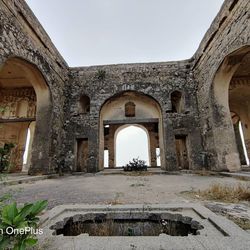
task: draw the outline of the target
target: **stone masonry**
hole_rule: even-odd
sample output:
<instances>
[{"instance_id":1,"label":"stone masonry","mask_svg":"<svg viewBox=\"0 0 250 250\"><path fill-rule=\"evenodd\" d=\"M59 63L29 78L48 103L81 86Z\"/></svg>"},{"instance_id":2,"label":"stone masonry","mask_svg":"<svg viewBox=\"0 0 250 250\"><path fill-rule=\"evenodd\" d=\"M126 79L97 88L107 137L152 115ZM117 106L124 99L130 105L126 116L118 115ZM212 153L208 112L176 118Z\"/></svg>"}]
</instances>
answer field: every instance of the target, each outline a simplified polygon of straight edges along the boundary
<instances>
[{"instance_id":1,"label":"stone masonry","mask_svg":"<svg viewBox=\"0 0 250 250\"><path fill-rule=\"evenodd\" d=\"M57 50L44 30L24 0L0 0L0 93L9 88L33 87L37 96L36 121L32 146L29 174L44 174L53 173L60 169L64 171L76 171L97 172L103 169L103 151L108 148L110 157L110 167L114 167L114 142L115 130L126 124L136 124L149 130L151 141L151 165L156 167L155 148L159 147L161 151L161 168L170 171L185 168L193 170L203 169L219 171L236 171L241 168L241 164L230 113L234 111L239 115L249 156L250 126L250 24L250 2L246 0L226 0L206 34L194 56L188 60L172 62L112 65L70 68ZM17 117L14 112L12 117L0 116L0 123L31 122L30 117ZM125 106L127 102L135 106L135 114L126 115ZM18 77L26 80L20 84L14 81ZM112 116L113 108L120 112ZM236 84L235 90L231 91L232 83ZM14 77L8 76L8 72L14 73ZM2 126L8 131L8 126Z\"/></svg>"}]
</instances>

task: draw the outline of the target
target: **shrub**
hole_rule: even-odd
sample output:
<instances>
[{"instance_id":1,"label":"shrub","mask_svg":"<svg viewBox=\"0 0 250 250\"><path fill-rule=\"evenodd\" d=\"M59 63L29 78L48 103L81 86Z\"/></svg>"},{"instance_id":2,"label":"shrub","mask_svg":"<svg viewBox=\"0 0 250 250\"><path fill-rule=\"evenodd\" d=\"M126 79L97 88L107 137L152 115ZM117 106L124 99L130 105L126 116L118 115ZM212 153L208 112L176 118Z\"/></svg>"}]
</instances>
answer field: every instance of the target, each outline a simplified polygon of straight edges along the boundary
<instances>
[{"instance_id":1,"label":"shrub","mask_svg":"<svg viewBox=\"0 0 250 250\"><path fill-rule=\"evenodd\" d=\"M139 156L138 158L133 158L133 160L128 163L124 168L124 171L147 171L147 166L145 161L143 160L139 160Z\"/></svg>"},{"instance_id":2,"label":"shrub","mask_svg":"<svg viewBox=\"0 0 250 250\"><path fill-rule=\"evenodd\" d=\"M38 201L34 203L26 204L22 207L18 208L16 202L3 206L0 212L0 249L5 249L24 250L28 247L34 246L37 242L36 233L37 235L40 231L38 230L38 226L39 218L36 216L47 207L47 201Z\"/></svg>"},{"instance_id":3,"label":"shrub","mask_svg":"<svg viewBox=\"0 0 250 250\"><path fill-rule=\"evenodd\" d=\"M7 143L3 146L5 147L0 147L0 173L1 173L6 170L8 169L9 165L9 159L12 148L14 148L14 144L12 143Z\"/></svg>"}]
</instances>

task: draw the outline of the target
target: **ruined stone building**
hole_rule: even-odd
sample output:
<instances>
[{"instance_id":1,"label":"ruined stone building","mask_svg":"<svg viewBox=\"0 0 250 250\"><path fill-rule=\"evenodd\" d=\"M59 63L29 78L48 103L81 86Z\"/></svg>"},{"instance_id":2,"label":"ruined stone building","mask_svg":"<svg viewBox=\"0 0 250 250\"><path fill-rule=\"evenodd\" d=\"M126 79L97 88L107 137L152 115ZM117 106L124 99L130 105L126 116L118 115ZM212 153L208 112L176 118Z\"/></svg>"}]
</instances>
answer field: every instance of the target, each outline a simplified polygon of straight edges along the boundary
<instances>
[{"instance_id":1,"label":"ruined stone building","mask_svg":"<svg viewBox=\"0 0 250 250\"><path fill-rule=\"evenodd\" d=\"M132 124L145 130L148 136L150 156L150 166L156 167L156 148L160 153L160 167L164 170L197 169L238 171L246 162L242 140L239 130L240 125L243 131L246 150L250 157L250 0L226 0L218 14L208 30L195 54L191 59L173 62L112 65L70 68L55 47L47 34L24 0L0 0L0 145L11 142L15 144L11 157L12 171L28 170L29 174L40 174L53 173L59 168L69 171L97 172L104 169L104 150L108 150L110 168L116 167L116 136L120 130ZM28 130L30 134L30 139L27 162L22 162Z\"/></svg>"}]
</instances>

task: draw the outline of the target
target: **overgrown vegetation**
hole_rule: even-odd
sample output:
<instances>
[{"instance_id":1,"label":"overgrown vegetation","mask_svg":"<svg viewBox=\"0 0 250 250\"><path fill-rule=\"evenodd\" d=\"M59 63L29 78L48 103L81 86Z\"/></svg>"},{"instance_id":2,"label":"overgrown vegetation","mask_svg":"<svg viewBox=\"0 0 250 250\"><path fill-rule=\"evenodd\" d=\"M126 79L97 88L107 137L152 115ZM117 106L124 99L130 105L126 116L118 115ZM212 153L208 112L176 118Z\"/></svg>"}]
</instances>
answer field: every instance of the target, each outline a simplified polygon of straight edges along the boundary
<instances>
[{"instance_id":1,"label":"overgrown vegetation","mask_svg":"<svg viewBox=\"0 0 250 250\"><path fill-rule=\"evenodd\" d=\"M97 79L100 80L104 80L106 77L106 71L104 70L98 70L96 74Z\"/></svg>"},{"instance_id":2,"label":"overgrown vegetation","mask_svg":"<svg viewBox=\"0 0 250 250\"><path fill-rule=\"evenodd\" d=\"M222 201L227 202L231 202L246 201L250 201L250 186L245 184L231 185L213 184L207 189L203 191L199 191L196 195L197 198L197 195L203 198L210 200Z\"/></svg>"},{"instance_id":3,"label":"overgrown vegetation","mask_svg":"<svg viewBox=\"0 0 250 250\"><path fill-rule=\"evenodd\" d=\"M5 194L4 195L0 197L0 213L1 215L2 208L11 201L12 197L13 196L9 193Z\"/></svg>"},{"instance_id":4,"label":"overgrown vegetation","mask_svg":"<svg viewBox=\"0 0 250 250\"><path fill-rule=\"evenodd\" d=\"M38 229L39 218L36 216L47 207L47 201L38 201L35 203L26 204L21 207L17 207L16 202L9 204L3 205L5 206L0 207L0 249L5 249L24 250L35 245L37 241L36 235L41 234L42 231Z\"/></svg>"},{"instance_id":5,"label":"overgrown vegetation","mask_svg":"<svg viewBox=\"0 0 250 250\"><path fill-rule=\"evenodd\" d=\"M38 229L39 218L37 217L47 206L47 201L38 201L34 203L26 204L20 207L17 206L16 202L11 202L12 198L11 194L7 193L0 197L0 249L26 250L28 248L34 246L37 242L36 234L37 235L42 233L42 231ZM0 148L0 179L4 178L2 172L8 170L9 166L9 159L11 151L14 146L12 143L4 144L4 147Z\"/></svg>"},{"instance_id":6,"label":"overgrown vegetation","mask_svg":"<svg viewBox=\"0 0 250 250\"><path fill-rule=\"evenodd\" d=\"M124 170L125 171L147 171L147 168L146 161L142 160L139 159L139 157L137 158L133 158L133 160L128 163L124 168L123 166Z\"/></svg>"},{"instance_id":7,"label":"overgrown vegetation","mask_svg":"<svg viewBox=\"0 0 250 250\"><path fill-rule=\"evenodd\" d=\"M11 151L14 147L15 145L12 143L5 143L3 147L0 147L0 173L4 172L4 171L8 170L9 166L10 166L10 162L9 160L11 152Z\"/></svg>"}]
</instances>

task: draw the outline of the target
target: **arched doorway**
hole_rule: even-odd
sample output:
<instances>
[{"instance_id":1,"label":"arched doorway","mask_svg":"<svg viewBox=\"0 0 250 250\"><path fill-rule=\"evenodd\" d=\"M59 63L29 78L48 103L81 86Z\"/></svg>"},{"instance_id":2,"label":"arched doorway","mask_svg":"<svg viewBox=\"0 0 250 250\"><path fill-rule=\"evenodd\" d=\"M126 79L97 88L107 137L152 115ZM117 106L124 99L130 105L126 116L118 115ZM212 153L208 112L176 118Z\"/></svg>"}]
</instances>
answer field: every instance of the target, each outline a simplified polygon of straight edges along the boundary
<instances>
[{"instance_id":1,"label":"arched doorway","mask_svg":"<svg viewBox=\"0 0 250 250\"><path fill-rule=\"evenodd\" d=\"M238 132L238 128L235 130L233 121L231 116L231 112L237 113L240 118L241 126L248 158L250 153L250 47L248 46L234 52L226 57L217 72L214 79L213 86L213 123L214 142L216 149L218 161L220 168L231 171L235 171L239 170L243 159L240 155L239 138L237 144Z\"/></svg>"},{"instance_id":2,"label":"arched doorway","mask_svg":"<svg viewBox=\"0 0 250 250\"><path fill-rule=\"evenodd\" d=\"M134 158L138 158L145 161L147 166L151 165L150 164L150 140L148 132L143 126L137 125L124 125L117 129L117 130L114 137L115 143L115 167L121 167L126 165L130 161Z\"/></svg>"},{"instance_id":3,"label":"arched doorway","mask_svg":"<svg viewBox=\"0 0 250 250\"><path fill-rule=\"evenodd\" d=\"M126 91L112 97L107 100L102 107L100 112L99 151L99 168L101 171L104 167L104 154L106 155L105 159L108 158L108 165L106 160L105 167L113 168L117 166L116 161L116 139L119 132L123 129L132 125L139 127L145 131L148 135L148 160L149 166L155 167L160 166L163 168L165 167L165 161L164 152L162 116L160 105L152 97L133 91Z\"/></svg>"},{"instance_id":4,"label":"arched doorway","mask_svg":"<svg viewBox=\"0 0 250 250\"><path fill-rule=\"evenodd\" d=\"M39 172L43 173L43 169L49 166L48 148L48 139L45 138L49 136L48 128L49 129L51 110L50 91L40 71L32 64L20 58L9 58L0 68L0 105L1 109L0 116L0 143L2 147L6 143L13 143L15 146L12 151L10 162L10 171L15 172L28 171L32 172L31 165L36 168L40 168Z\"/></svg>"},{"instance_id":5,"label":"arched doorway","mask_svg":"<svg viewBox=\"0 0 250 250\"><path fill-rule=\"evenodd\" d=\"M236 112L231 111L231 117L233 125L235 136L237 148L239 153L240 161L241 165L249 165L249 160L247 152L247 150L245 142L245 138L243 130L242 122L239 116Z\"/></svg>"}]
</instances>

